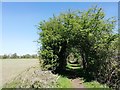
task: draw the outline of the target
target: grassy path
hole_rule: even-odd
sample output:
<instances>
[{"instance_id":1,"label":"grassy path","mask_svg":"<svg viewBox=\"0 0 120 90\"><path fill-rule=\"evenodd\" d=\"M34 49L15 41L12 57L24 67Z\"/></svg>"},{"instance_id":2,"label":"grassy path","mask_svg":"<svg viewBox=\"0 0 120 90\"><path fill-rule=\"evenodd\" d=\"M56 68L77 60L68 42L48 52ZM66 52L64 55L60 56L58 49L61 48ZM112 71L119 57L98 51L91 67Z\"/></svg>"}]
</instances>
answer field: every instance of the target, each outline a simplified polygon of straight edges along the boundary
<instances>
[{"instance_id":1,"label":"grassy path","mask_svg":"<svg viewBox=\"0 0 120 90\"><path fill-rule=\"evenodd\" d=\"M89 81L85 81L88 79L85 77L84 78L84 73L83 72L80 68L79 65L75 64L68 64L68 70L70 72L66 75L70 80L71 78L71 82L72 88L83 88L81 89L90 88L110 88L104 84L100 84L100 83L94 80Z\"/></svg>"},{"instance_id":2,"label":"grassy path","mask_svg":"<svg viewBox=\"0 0 120 90\"><path fill-rule=\"evenodd\" d=\"M71 66L70 64L66 67L69 68L65 70L67 71L62 71L64 72L60 75L63 75L59 78L58 82L59 86L59 88L85 88L83 84L83 80L81 79L80 78L76 72L77 69L78 71L80 67L79 66L74 64L75 65L72 64Z\"/></svg>"},{"instance_id":3,"label":"grassy path","mask_svg":"<svg viewBox=\"0 0 120 90\"><path fill-rule=\"evenodd\" d=\"M78 78L74 79L71 80L72 86L74 88L84 88L83 82Z\"/></svg>"},{"instance_id":4,"label":"grassy path","mask_svg":"<svg viewBox=\"0 0 120 90\"><path fill-rule=\"evenodd\" d=\"M66 77L60 76L57 82L58 83L57 87L60 88L85 88L83 84L83 81L78 78L72 79L70 79Z\"/></svg>"},{"instance_id":5,"label":"grassy path","mask_svg":"<svg viewBox=\"0 0 120 90\"><path fill-rule=\"evenodd\" d=\"M72 72L70 72L71 77L70 75L71 80L72 88L85 88L83 84L83 80L81 80L78 76L77 78L77 74L76 71L73 71L80 68L81 67L77 64L68 64L68 68L71 69L73 69Z\"/></svg>"}]
</instances>

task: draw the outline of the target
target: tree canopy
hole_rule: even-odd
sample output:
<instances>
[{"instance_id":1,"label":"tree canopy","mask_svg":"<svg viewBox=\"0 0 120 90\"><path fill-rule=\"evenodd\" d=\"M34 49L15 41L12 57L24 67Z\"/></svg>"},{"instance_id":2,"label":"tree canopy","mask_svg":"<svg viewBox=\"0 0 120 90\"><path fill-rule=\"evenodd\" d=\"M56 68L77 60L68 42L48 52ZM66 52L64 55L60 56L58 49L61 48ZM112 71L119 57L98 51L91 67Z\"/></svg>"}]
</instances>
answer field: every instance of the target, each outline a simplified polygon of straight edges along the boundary
<instances>
[{"instance_id":1,"label":"tree canopy","mask_svg":"<svg viewBox=\"0 0 120 90\"><path fill-rule=\"evenodd\" d=\"M80 10L74 11L69 10L66 12L62 13L61 12L59 16L53 16L51 19L50 17L48 21L43 21L39 23L38 29L40 30L38 34L39 34L39 36L38 43L42 45L39 52L41 57L42 57L41 61L43 69L49 69L53 70L57 72L63 71L66 67L67 63L67 58L72 52L73 54L77 53L77 55L81 57L82 63L83 68L88 75L91 74L95 77L101 76L101 71L103 71L105 75L106 70L110 69L111 70L108 64L108 62L111 66L110 62L113 58L113 56L117 56L117 52L118 44L116 44L118 39L118 34L113 33L113 31L115 28L116 21L113 17L111 18L106 18L105 15L104 10L103 12L102 8L94 7L95 8L91 8L86 11L78 11ZM108 68L105 70L103 69ZM114 53L115 51L116 53L116 54ZM113 67L112 65L111 68ZM110 76L109 79L111 78ZM114 51L113 49L114 47Z\"/></svg>"}]
</instances>

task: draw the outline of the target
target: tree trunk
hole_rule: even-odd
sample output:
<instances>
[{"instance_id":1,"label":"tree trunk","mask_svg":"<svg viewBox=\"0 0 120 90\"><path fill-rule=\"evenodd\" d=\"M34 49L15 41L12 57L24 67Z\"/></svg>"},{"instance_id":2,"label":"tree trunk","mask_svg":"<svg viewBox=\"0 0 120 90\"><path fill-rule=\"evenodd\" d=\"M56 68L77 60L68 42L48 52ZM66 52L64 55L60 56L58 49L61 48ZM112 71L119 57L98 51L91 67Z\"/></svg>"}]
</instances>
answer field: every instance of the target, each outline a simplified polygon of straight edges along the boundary
<instances>
[{"instance_id":1,"label":"tree trunk","mask_svg":"<svg viewBox=\"0 0 120 90\"><path fill-rule=\"evenodd\" d=\"M86 65L86 69L89 68L89 64L88 57L88 53L85 53L85 57Z\"/></svg>"},{"instance_id":2,"label":"tree trunk","mask_svg":"<svg viewBox=\"0 0 120 90\"><path fill-rule=\"evenodd\" d=\"M59 66L57 67L56 71L61 72L64 70L65 70L67 64L66 57L66 52L67 46L67 42L63 42L65 43L62 43L62 47L58 55L59 59L58 62Z\"/></svg>"},{"instance_id":3,"label":"tree trunk","mask_svg":"<svg viewBox=\"0 0 120 90\"><path fill-rule=\"evenodd\" d=\"M85 71L86 67L86 63L84 54L82 53L81 55L82 59L83 68Z\"/></svg>"},{"instance_id":4,"label":"tree trunk","mask_svg":"<svg viewBox=\"0 0 120 90\"><path fill-rule=\"evenodd\" d=\"M80 53L82 58L82 62L83 68L85 71L87 67L87 63L88 59L87 61L88 58L84 50L80 49Z\"/></svg>"}]
</instances>

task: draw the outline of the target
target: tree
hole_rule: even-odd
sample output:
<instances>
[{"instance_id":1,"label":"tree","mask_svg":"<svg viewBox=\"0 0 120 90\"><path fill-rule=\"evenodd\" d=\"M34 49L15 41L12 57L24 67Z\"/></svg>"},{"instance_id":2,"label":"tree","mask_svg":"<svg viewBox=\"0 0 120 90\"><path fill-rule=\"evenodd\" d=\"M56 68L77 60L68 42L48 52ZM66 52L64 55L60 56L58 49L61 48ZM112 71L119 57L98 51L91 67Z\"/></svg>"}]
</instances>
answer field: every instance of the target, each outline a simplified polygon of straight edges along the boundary
<instances>
[{"instance_id":1,"label":"tree","mask_svg":"<svg viewBox=\"0 0 120 90\"><path fill-rule=\"evenodd\" d=\"M57 66L60 68L65 68L66 64L66 58L70 53L70 49L73 47L79 49L80 54L83 60L83 65L84 69L89 67L89 64L93 61L88 60L90 57L90 59L94 57L95 60L98 57L96 56L91 56L94 54L98 51L99 53L101 52L97 50L100 50L104 47L106 47L106 50L112 40L114 39L114 35L111 34L112 30L113 30L115 21L114 18L110 20L110 19L107 20L103 17L105 17L104 11L103 13L102 8L100 8L94 7L96 8L92 8L87 11L79 12L81 11L75 11L71 12L70 9L67 13L63 13L61 14L57 17L53 16L53 18L50 18L49 21L45 21L41 22L39 28L37 29L42 30L39 34L40 36L38 42L42 44L41 50L40 52L44 60L43 63L44 63L43 65L51 64L56 67ZM107 41L107 45L106 43Z\"/></svg>"},{"instance_id":2,"label":"tree","mask_svg":"<svg viewBox=\"0 0 120 90\"><path fill-rule=\"evenodd\" d=\"M9 56L5 54L1 57L4 59L10 58L9 57Z\"/></svg>"},{"instance_id":3,"label":"tree","mask_svg":"<svg viewBox=\"0 0 120 90\"><path fill-rule=\"evenodd\" d=\"M34 54L30 56L33 58L37 58L37 54Z\"/></svg>"},{"instance_id":4,"label":"tree","mask_svg":"<svg viewBox=\"0 0 120 90\"><path fill-rule=\"evenodd\" d=\"M31 58L31 55L29 54L24 55L25 58Z\"/></svg>"},{"instance_id":5,"label":"tree","mask_svg":"<svg viewBox=\"0 0 120 90\"><path fill-rule=\"evenodd\" d=\"M113 31L115 27L116 21L114 18L108 18L108 20L105 16L105 14L102 9L102 8L95 7L85 11L69 11L65 13L62 13L58 16L54 16L47 21L44 21L39 24L38 29L40 30L39 34L40 38L39 37L38 43L42 45L42 46L39 52L42 58L41 61L43 69L44 68L51 69L57 72L63 71L65 69L67 62L67 57L72 53L76 53L82 58L82 62L83 68L87 76L91 76L92 74L92 78L97 78L97 80L101 78L102 82L111 82L107 84L114 86L113 81L114 81L118 82L119 74L119 64L118 60L114 60L112 56L117 56L117 48L118 44L117 42L118 38L118 34L113 33L112 31ZM114 77L112 73L114 71L115 76ZM115 85L118 86L119 84ZM117 77L116 79L114 78Z\"/></svg>"},{"instance_id":6,"label":"tree","mask_svg":"<svg viewBox=\"0 0 120 90\"><path fill-rule=\"evenodd\" d=\"M15 53L11 55L11 59L12 58L15 59L13 58L18 58L17 53Z\"/></svg>"},{"instance_id":7,"label":"tree","mask_svg":"<svg viewBox=\"0 0 120 90\"><path fill-rule=\"evenodd\" d=\"M111 31L113 31L115 27L116 21L114 18L108 18L108 20L105 16L105 14L102 9L102 8L95 7L85 11L69 11L65 13L62 13L58 16L54 16L47 21L43 21L39 23L38 29L41 31L38 33L40 37L38 41L39 44L42 45L39 54L42 58L41 60L42 66L45 69L51 69L57 72L63 71L65 69L67 62L67 58L72 52L74 57L77 52L77 56L78 58L78 56L82 58L82 62L83 68L86 73L86 75L90 76L90 75L94 76L91 78L96 78L101 82L106 83L111 86L114 87L119 87L120 85L120 81L118 80L120 75L120 72L119 65L120 67L119 56L118 48L119 44L118 42L119 38L119 34L114 33ZM113 58L115 57L119 58L117 59ZM113 83L116 82L116 84Z\"/></svg>"}]
</instances>

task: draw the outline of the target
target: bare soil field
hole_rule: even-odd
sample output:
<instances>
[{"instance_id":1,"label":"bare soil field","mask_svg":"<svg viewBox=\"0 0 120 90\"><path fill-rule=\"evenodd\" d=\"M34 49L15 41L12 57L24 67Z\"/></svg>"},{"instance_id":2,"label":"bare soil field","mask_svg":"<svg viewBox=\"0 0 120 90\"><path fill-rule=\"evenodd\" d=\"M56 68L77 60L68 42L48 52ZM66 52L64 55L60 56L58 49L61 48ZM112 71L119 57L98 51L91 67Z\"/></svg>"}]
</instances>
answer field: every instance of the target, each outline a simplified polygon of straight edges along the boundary
<instances>
[{"instance_id":1,"label":"bare soil field","mask_svg":"<svg viewBox=\"0 0 120 90\"><path fill-rule=\"evenodd\" d=\"M2 70L0 70L0 73L2 73L2 78L0 78L0 81L2 81L2 85L0 85L1 87L3 85L18 75L23 71L31 67L38 66L39 68L39 60L35 59L3 59L5 60L0 60L1 64Z\"/></svg>"}]
</instances>

